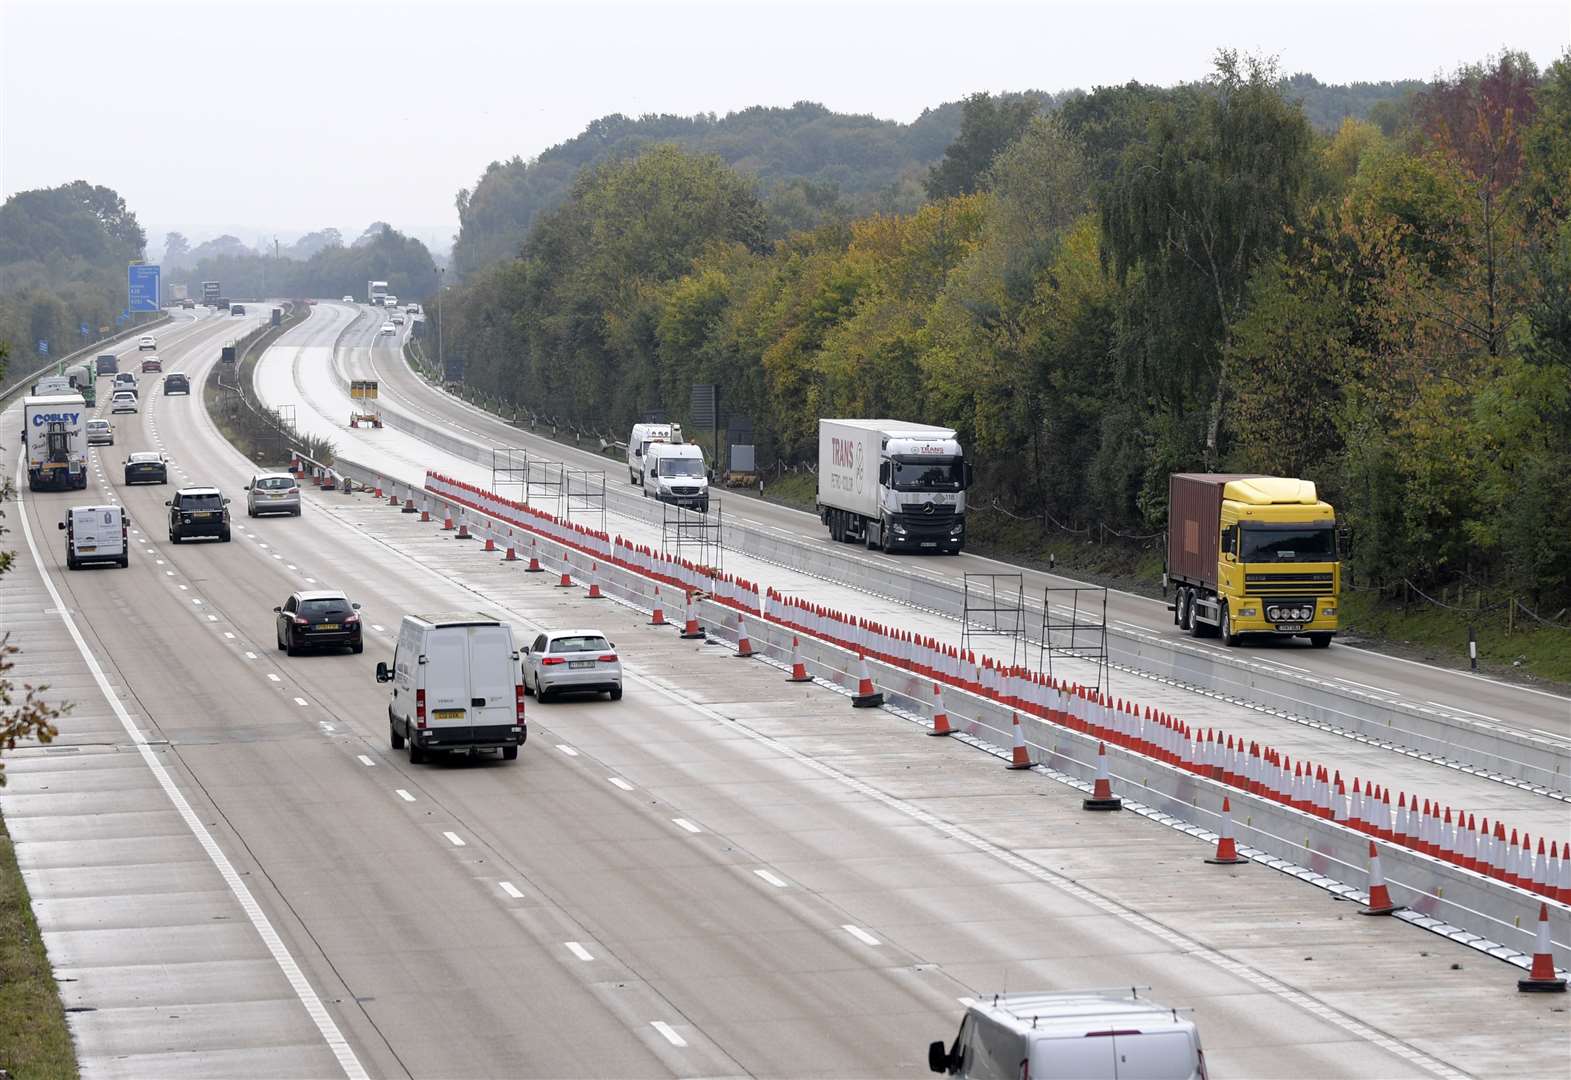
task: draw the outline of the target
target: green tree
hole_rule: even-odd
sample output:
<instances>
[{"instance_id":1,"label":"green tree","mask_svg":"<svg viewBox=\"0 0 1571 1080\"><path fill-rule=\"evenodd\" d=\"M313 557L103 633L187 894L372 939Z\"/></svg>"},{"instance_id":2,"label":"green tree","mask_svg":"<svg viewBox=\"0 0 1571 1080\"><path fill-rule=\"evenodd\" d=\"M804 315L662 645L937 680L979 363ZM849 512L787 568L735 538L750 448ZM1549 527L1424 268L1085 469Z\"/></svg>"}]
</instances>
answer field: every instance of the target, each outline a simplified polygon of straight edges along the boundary
<instances>
[{"instance_id":1,"label":"green tree","mask_svg":"<svg viewBox=\"0 0 1571 1080\"><path fill-rule=\"evenodd\" d=\"M998 98L981 91L965 99L959 133L945 151L943 159L931 168L926 186L930 198L937 199L973 193L986 183L988 171L999 154L1023 133L1038 109L1038 102L1031 98Z\"/></svg>"}]
</instances>

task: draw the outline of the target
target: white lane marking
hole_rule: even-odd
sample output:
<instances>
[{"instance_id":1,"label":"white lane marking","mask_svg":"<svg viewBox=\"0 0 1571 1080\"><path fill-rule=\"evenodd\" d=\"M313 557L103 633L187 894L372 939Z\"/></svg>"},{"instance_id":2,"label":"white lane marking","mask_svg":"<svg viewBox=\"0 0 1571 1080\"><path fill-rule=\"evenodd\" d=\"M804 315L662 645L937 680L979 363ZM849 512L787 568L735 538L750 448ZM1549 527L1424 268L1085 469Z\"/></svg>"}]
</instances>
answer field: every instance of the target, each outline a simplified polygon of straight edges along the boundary
<instances>
[{"instance_id":1,"label":"white lane marking","mask_svg":"<svg viewBox=\"0 0 1571 1080\"><path fill-rule=\"evenodd\" d=\"M247 650L244 654L248 660L254 660L258 658L256 653Z\"/></svg>"},{"instance_id":2,"label":"white lane marking","mask_svg":"<svg viewBox=\"0 0 1571 1080\"><path fill-rule=\"evenodd\" d=\"M1372 686L1343 677L1336 677L1337 681L1364 689L1368 691L1384 695L1397 696L1394 691Z\"/></svg>"},{"instance_id":3,"label":"white lane marking","mask_svg":"<svg viewBox=\"0 0 1571 1080\"><path fill-rule=\"evenodd\" d=\"M171 577L175 575L173 570L165 570L166 575ZM162 564L162 560L159 560L160 564Z\"/></svg>"},{"instance_id":4,"label":"white lane marking","mask_svg":"<svg viewBox=\"0 0 1571 1080\"><path fill-rule=\"evenodd\" d=\"M273 553L272 556L275 560L281 560L282 557L278 553Z\"/></svg>"},{"instance_id":5,"label":"white lane marking","mask_svg":"<svg viewBox=\"0 0 1571 1080\"><path fill-rule=\"evenodd\" d=\"M267 677L270 681L277 682L281 681L279 676L274 673L268 673Z\"/></svg>"},{"instance_id":6,"label":"white lane marking","mask_svg":"<svg viewBox=\"0 0 1571 1080\"><path fill-rule=\"evenodd\" d=\"M687 1042L670 1025L663 1021L650 1021L652 1026L673 1045L679 1047L687 1047Z\"/></svg>"},{"instance_id":7,"label":"white lane marking","mask_svg":"<svg viewBox=\"0 0 1571 1080\"><path fill-rule=\"evenodd\" d=\"M189 586L185 584L181 584L177 587L183 591L188 591Z\"/></svg>"},{"instance_id":8,"label":"white lane marking","mask_svg":"<svg viewBox=\"0 0 1571 1080\"><path fill-rule=\"evenodd\" d=\"M672 818L674 824L690 833L698 834L702 831L699 826L684 818Z\"/></svg>"},{"instance_id":9,"label":"white lane marking","mask_svg":"<svg viewBox=\"0 0 1571 1080\"><path fill-rule=\"evenodd\" d=\"M58 613L104 697L155 778L230 889L319 1032L349 1080L369 1080L369 1076L249 889L149 746L147 740L116 693L82 635L45 568L24 507L22 476L19 462L16 481L16 499L27 544L35 564Z\"/></svg>"},{"instance_id":10,"label":"white lane marking","mask_svg":"<svg viewBox=\"0 0 1571 1080\"><path fill-rule=\"evenodd\" d=\"M565 744L557 744L556 748L567 756L574 757L578 756L578 751L572 747Z\"/></svg>"},{"instance_id":11,"label":"white lane marking","mask_svg":"<svg viewBox=\"0 0 1571 1080\"><path fill-rule=\"evenodd\" d=\"M316 579L313 577L306 577L305 580L308 583L316 583Z\"/></svg>"},{"instance_id":12,"label":"white lane marking","mask_svg":"<svg viewBox=\"0 0 1571 1080\"><path fill-rule=\"evenodd\" d=\"M206 617L208 621L213 622L218 622L218 616L210 614L209 613Z\"/></svg>"},{"instance_id":13,"label":"white lane marking","mask_svg":"<svg viewBox=\"0 0 1571 1080\"><path fill-rule=\"evenodd\" d=\"M258 546L263 549L268 548L268 544L264 542L258 542Z\"/></svg>"},{"instance_id":14,"label":"white lane marking","mask_svg":"<svg viewBox=\"0 0 1571 1080\"><path fill-rule=\"evenodd\" d=\"M1446 712L1461 713L1499 724L1505 723L1497 718L1453 705L1444 704L1430 700L1426 702Z\"/></svg>"},{"instance_id":15,"label":"white lane marking","mask_svg":"<svg viewBox=\"0 0 1571 1080\"><path fill-rule=\"evenodd\" d=\"M223 633L225 638L231 640L235 639L235 635L233 632L225 631Z\"/></svg>"},{"instance_id":16,"label":"white lane marking","mask_svg":"<svg viewBox=\"0 0 1571 1080\"><path fill-rule=\"evenodd\" d=\"M372 624L372 629L377 632L384 632L384 627L378 624Z\"/></svg>"},{"instance_id":17,"label":"white lane marking","mask_svg":"<svg viewBox=\"0 0 1571 1080\"><path fill-rule=\"evenodd\" d=\"M634 790L634 786L622 779L617 777L608 777L609 782L620 789L626 791L630 791Z\"/></svg>"},{"instance_id":18,"label":"white lane marking","mask_svg":"<svg viewBox=\"0 0 1571 1080\"><path fill-rule=\"evenodd\" d=\"M305 707L309 705L306 699L297 696L293 698L294 701L298 706Z\"/></svg>"},{"instance_id":19,"label":"white lane marking","mask_svg":"<svg viewBox=\"0 0 1571 1080\"><path fill-rule=\"evenodd\" d=\"M334 725L326 721L319 721L319 725L323 730L324 732L329 733L334 732L336 729Z\"/></svg>"},{"instance_id":20,"label":"white lane marking","mask_svg":"<svg viewBox=\"0 0 1571 1080\"><path fill-rule=\"evenodd\" d=\"M396 794L404 801L409 802L413 802L417 800L411 793L404 789L395 789Z\"/></svg>"},{"instance_id":21,"label":"white lane marking","mask_svg":"<svg viewBox=\"0 0 1571 1080\"><path fill-rule=\"evenodd\" d=\"M841 928L856 939L870 946L877 946L881 944L879 940L870 934L855 925L844 924Z\"/></svg>"},{"instance_id":22,"label":"white lane marking","mask_svg":"<svg viewBox=\"0 0 1571 1080\"><path fill-rule=\"evenodd\" d=\"M456 833L449 831L444 831L443 836L454 846L462 847L466 845L466 841Z\"/></svg>"},{"instance_id":23,"label":"white lane marking","mask_svg":"<svg viewBox=\"0 0 1571 1080\"><path fill-rule=\"evenodd\" d=\"M766 869L756 869L752 872L760 878L771 885L778 888L783 888L787 887L787 883Z\"/></svg>"},{"instance_id":24,"label":"white lane marking","mask_svg":"<svg viewBox=\"0 0 1571 1080\"><path fill-rule=\"evenodd\" d=\"M294 564L286 564L287 568L291 570L296 570L299 568Z\"/></svg>"},{"instance_id":25,"label":"white lane marking","mask_svg":"<svg viewBox=\"0 0 1571 1080\"><path fill-rule=\"evenodd\" d=\"M368 767L374 767L376 762L367 755L362 754L357 756L359 761L364 765Z\"/></svg>"},{"instance_id":26,"label":"white lane marking","mask_svg":"<svg viewBox=\"0 0 1571 1080\"><path fill-rule=\"evenodd\" d=\"M584 946L575 941L569 941L564 943L565 947L576 957L582 961L591 961L595 958Z\"/></svg>"},{"instance_id":27,"label":"white lane marking","mask_svg":"<svg viewBox=\"0 0 1571 1080\"><path fill-rule=\"evenodd\" d=\"M525 894L509 881L500 881L499 886L504 893L510 897L516 899L523 899Z\"/></svg>"},{"instance_id":28,"label":"white lane marking","mask_svg":"<svg viewBox=\"0 0 1571 1080\"><path fill-rule=\"evenodd\" d=\"M1273 658L1270 662L1282 667L1308 675L1315 674L1309 670Z\"/></svg>"}]
</instances>

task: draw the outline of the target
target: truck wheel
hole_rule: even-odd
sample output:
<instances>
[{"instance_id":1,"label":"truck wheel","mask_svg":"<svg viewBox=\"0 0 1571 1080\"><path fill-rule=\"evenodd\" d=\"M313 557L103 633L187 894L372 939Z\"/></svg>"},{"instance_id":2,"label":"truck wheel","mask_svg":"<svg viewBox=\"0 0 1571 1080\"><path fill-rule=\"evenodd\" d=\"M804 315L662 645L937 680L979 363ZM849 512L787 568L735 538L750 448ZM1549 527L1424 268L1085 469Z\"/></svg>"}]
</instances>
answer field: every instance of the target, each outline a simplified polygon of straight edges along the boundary
<instances>
[{"instance_id":1,"label":"truck wheel","mask_svg":"<svg viewBox=\"0 0 1571 1080\"><path fill-rule=\"evenodd\" d=\"M390 719L389 724L389 740L391 749L396 751L404 749L405 741L404 737L397 731L396 727Z\"/></svg>"},{"instance_id":2,"label":"truck wheel","mask_svg":"<svg viewBox=\"0 0 1571 1080\"><path fill-rule=\"evenodd\" d=\"M73 571L77 570L79 566L75 556L68 554L66 562L68 570Z\"/></svg>"},{"instance_id":3,"label":"truck wheel","mask_svg":"<svg viewBox=\"0 0 1571 1080\"><path fill-rule=\"evenodd\" d=\"M1196 607L1199 598L1191 591L1189 595L1188 609L1186 613L1188 621L1188 630L1192 637L1203 638L1210 636L1210 625L1201 620Z\"/></svg>"},{"instance_id":4,"label":"truck wheel","mask_svg":"<svg viewBox=\"0 0 1571 1080\"><path fill-rule=\"evenodd\" d=\"M1327 648L1331 642L1333 634L1329 632L1317 632L1308 635L1312 647L1319 649Z\"/></svg>"},{"instance_id":5,"label":"truck wheel","mask_svg":"<svg viewBox=\"0 0 1571 1080\"><path fill-rule=\"evenodd\" d=\"M428 755L425 750L419 747L412 737L408 743L409 760L411 765L417 765L424 764L427 760Z\"/></svg>"},{"instance_id":6,"label":"truck wheel","mask_svg":"<svg viewBox=\"0 0 1571 1080\"><path fill-rule=\"evenodd\" d=\"M1180 589L1175 600L1175 621L1181 631L1187 632L1191 630L1191 622L1192 612L1191 608L1192 596L1188 589Z\"/></svg>"},{"instance_id":7,"label":"truck wheel","mask_svg":"<svg viewBox=\"0 0 1571 1080\"><path fill-rule=\"evenodd\" d=\"M1235 647L1238 643L1238 635L1232 632L1230 613L1227 606L1223 604L1220 614L1220 638L1225 647Z\"/></svg>"}]
</instances>

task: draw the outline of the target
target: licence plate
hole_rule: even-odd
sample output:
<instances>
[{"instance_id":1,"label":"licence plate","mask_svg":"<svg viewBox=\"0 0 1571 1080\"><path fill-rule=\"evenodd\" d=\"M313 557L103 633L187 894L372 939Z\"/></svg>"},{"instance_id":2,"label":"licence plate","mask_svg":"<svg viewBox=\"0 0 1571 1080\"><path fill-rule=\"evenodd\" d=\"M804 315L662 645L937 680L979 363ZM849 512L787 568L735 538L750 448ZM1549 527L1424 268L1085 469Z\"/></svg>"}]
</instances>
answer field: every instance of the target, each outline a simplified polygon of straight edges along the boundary
<instances>
[{"instance_id":1,"label":"licence plate","mask_svg":"<svg viewBox=\"0 0 1571 1080\"><path fill-rule=\"evenodd\" d=\"M1303 624L1299 623L1279 623L1276 627L1278 631L1299 631L1303 629Z\"/></svg>"},{"instance_id":2,"label":"licence plate","mask_svg":"<svg viewBox=\"0 0 1571 1080\"><path fill-rule=\"evenodd\" d=\"M593 668L596 662L592 660L587 660L583 661L569 661L569 667L573 669L578 669Z\"/></svg>"},{"instance_id":3,"label":"licence plate","mask_svg":"<svg viewBox=\"0 0 1571 1080\"><path fill-rule=\"evenodd\" d=\"M317 625L315 629L323 631L335 631L340 629L340 624L332 623L323 623Z\"/></svg>"},{"instance_id":4,"label":"licence plate","mask_svg":"<svg viewBox=\"0 0 1571 1080\"><path fill-rule=\"evenodd\" d=\"M936 542L930 541L925 542L921 542L920 547L925 548L934 548L938 546Z\"/></svg>"},{"instance_id":5,"label":"licence plate","mask_svg":"<svg viewBox=\"0 0 1571 1080\"><path fill-rule=\"evenodd\" d=\"M94 552L97 550L96 545L78 545L78 552Z\"/></svg>"},{"instance_id":6,"label":"licence plate","mask_svg":"<svg viewBox=\"0 0 1571 1080\"><path fill-rule=\"evenodd\" d=\"M207 519L214 516L213 512L196 512L191 515L195 519Z\"/></svg>"},{"instance_id":7,"label":"licence plate","mask_svg":"<svg viewBox=\"0 0 1571 1080\"><path fill-rule=\"evenodd\" d=\"M464 717L465 713L464 709L439 709L434 711L433 716L436 719L441 720L460 719Z\"/></svg>"}]
</instances>

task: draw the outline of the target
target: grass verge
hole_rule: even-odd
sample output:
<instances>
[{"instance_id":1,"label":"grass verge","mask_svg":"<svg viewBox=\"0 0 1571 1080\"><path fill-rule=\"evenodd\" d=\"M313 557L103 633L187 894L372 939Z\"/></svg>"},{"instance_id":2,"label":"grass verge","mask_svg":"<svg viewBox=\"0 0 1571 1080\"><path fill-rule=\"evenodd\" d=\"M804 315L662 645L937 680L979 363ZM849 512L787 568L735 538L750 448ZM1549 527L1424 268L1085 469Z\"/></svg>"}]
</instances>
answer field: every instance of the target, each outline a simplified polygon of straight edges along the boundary
<instances>
[{"instance_id":1,"label":"grass verge","mask_svg":"<svg viewBox=\"0 0 1571 1080\"><path fill-rule=\"evenodd\" d=\"M238 343L239 355L232 370L221 363L213 366L202 388L204 407L222 435L261 469L283 469L288 465L292 451L298 451L317 461L331 463L332 443L328 440L287 434L277 413L253 400L248 390L253 370L262 353L282 334L310 316L311 308L291 310L279 326L265 328Z\"/></svg>"},{"instance_id":2,"label":"grass verge","mask_svg":"<svg viewBox=\"0 0 1571 1080\"><path fill-rule=\"evenodd\" d=\"M0 1068L21 1080L69 1080L78 1076L75 1054L59 992L32 910L29 897L15 858L14 845L0 817Z\"/></svg>"}]
</instances>

